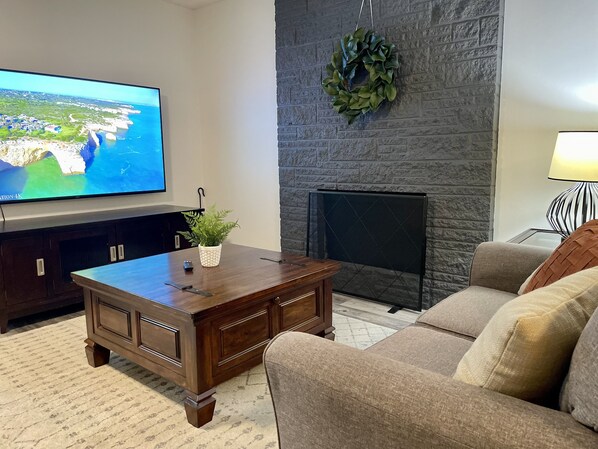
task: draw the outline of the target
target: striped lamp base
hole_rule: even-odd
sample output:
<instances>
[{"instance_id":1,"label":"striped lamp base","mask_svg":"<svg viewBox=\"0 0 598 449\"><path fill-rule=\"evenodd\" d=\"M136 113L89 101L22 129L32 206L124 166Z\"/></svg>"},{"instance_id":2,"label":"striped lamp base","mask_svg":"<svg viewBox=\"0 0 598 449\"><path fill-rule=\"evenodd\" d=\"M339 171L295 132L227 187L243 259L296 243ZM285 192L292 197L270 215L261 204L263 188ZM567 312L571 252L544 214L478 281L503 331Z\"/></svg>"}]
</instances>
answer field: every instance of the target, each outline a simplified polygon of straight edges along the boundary
<instances>
[{"instance_id":1,"label":"striped lamp base","mask_svg":"<svg viewBox=\"0 0 598 449\"><path fill-rule=\"evenodd\" d=\"M572 187L566 190L556 197L551 203L546 214L547 219L553 229L566 238L577 228L587 221L598 218L598 183L590 182L578 182Z\"/></svg>"}]
</instances>

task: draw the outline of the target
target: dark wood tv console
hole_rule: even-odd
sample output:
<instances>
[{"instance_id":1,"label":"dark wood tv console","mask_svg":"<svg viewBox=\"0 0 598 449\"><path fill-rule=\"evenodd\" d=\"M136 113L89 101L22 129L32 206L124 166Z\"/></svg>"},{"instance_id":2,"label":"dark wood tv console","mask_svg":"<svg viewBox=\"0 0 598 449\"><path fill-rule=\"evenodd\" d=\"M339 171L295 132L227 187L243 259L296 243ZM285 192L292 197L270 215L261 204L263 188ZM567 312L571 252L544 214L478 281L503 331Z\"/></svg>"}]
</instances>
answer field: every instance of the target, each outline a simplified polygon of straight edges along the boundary
<instances>
[{"instance_id":1,"label":"dark wood tv console","mask_svg":"<svg viewBox=\"0 0 598 449\"><path fill-rule=\"evenodd\" d=\"M9 320L77 303L83 302L83 290L72 281L70 273L79 270L139 258L190 247L188 243L175 231L187 229L184 218L180 212L198 209L171 205L157 205L145 207L28 219L10 220L0 225L0 333L6 333Z\"/></svg>"}]
</instances>

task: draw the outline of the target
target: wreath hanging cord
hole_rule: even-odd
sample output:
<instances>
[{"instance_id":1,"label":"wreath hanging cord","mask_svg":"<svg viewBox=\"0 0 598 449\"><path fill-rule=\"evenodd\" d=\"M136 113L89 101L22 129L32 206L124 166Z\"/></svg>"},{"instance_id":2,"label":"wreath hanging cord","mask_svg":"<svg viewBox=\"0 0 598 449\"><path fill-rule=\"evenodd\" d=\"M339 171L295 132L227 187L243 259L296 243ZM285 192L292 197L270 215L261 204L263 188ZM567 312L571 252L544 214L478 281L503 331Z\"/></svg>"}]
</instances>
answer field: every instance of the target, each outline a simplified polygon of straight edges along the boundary
<instances>
[{"instance_id":1,"label":"wreath hanging cord","mask_svg":"<svg viewBox=\"0 0 598 449\"><path fill-rule=\"evenodd\" d=\"M365 114L371 111L376 111L385 100L391 102L397 97L397 90L395 84L396 70L399 66L397 50L395 45L386 42L384 37L378 35L372 30L366 30L358 27L354 32L344 36L331 58L331 63L326 66L328 76L321 82L326 93L332 96L332 105L334 110L347 118L349 125L361 114ZM358 26L365 0L362 0L357 26ZM370 12L373 29L372 5L370 0ZM359 82L364 76L365 80Z\"/></svg>"},{"instance_id":2,"label":"wreath hanging cord","mask_svg":"<svg viewBox=\"0 0 598 449\"><path fill-rule=\"evenodd\" d=\"M358 17L356 24L355 30L357 30L359 26L359 22L361 18L362 13L365 2L365 0L362 0L362 1ZM371 28L373 31L374 27L373 18L373 13L372 2L373 1L369 0L370 14Z\"/></svg>"}]
</instances>

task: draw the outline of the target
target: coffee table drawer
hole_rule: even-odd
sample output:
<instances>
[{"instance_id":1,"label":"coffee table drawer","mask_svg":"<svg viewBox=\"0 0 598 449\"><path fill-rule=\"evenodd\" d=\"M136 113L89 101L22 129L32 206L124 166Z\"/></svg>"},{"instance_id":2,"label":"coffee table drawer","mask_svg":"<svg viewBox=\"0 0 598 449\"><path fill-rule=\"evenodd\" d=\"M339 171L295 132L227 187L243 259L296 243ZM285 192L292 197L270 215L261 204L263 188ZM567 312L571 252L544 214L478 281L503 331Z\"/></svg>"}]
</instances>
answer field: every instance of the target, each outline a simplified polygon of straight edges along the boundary
<instances>
[{"instance_id":1,"label":"coffee table drawer","mask_svg":"<svg viewBox=\"0 0 598 449\"><path fill-rule=\"evenodd\" d=\"M316 284L281 295L275 301L279 309L278 314L279 319L278 328L280 332L292 330L295 331L306 331L320 325L324 325L323 293L321 284Z\"/></svg>"},{"instance_id":2,"label":"coffee table drawer","mask_svg":"<svg viewBox=\"0 0 598 449\"><path fill-rule=\"evenodd\" d=\"M129 341L132 341L132 335L131 316L130 311L122 307L113 304L102 299L98 298L96 312L97 322L96 326L97 330L104 330L117 335Z\"/></svg>"},{"instance_id":3,"label":"coffee table drawer","mask_svg":"<svg viewBox=\"0 0 598 449\"><path fill-rule=\"evenodd\" d=\"M271 308L269 300L256 307L247 308L213 321L211 327L213 371L213 375L217 376L230 369L256 356L261 356L265 347L273 336L271 321Z\"/></svg>"},{"instance_id":4,"label":"coffee table drawer","mask_svg":"<svg viewBox=\"0 0 598 449\"><path fill-rule=\"evenodd\" d=\"M179 329L173 326L161 322L146 316L140 315L139 320L139 348L155 354L177 365L181 363L181 333Z\"/></svg>"}]
</instances>

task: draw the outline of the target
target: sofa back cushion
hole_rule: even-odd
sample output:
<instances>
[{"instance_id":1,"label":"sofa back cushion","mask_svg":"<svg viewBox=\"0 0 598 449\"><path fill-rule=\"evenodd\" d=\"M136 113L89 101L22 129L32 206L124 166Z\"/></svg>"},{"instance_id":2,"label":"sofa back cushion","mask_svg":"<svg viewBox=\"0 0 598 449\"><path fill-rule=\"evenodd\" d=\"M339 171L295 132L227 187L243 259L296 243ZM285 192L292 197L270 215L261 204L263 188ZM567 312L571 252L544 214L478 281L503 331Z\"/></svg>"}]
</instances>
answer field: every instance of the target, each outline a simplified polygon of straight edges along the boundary
<instances>
[{"instance_id":1,"label":"sofa back cushion","mask_svg":"<svg viewBox=\"0 0 598 449\"><path fill-rule=\"evenodd\" d=\"M560 400L560 409L569 413L579 422L598 432L598 311L594 313L581 335L573 353L568 375L563 385Z\"/></svg>"},{"instance_id":2,"label":"sofa back cushion","mask_svg":"<svg viewBox=\"0 0 598 449\"><path fill-rule=\"evenodd\" d=\"M582 225L576 230L556 248L550 257L540 265L528 281L527 279L522 286L523 294L548 285L566 276L587 268L598 266L598 220L591 220Z\"/></svg>"},{"instance_id":3,"label":"sofa back cushion","mask_svg":"<svg viewBox=\"0 0 598 449\"><path fill-rule=\"evenodd\" d=\"M498 310L461 360L454 375L458 380L530 401L545 401L548 395L561 385L567 372L569 362L578 339L588 320L598 305L598 267L582 271L566 277L552 284L511 300Z\"/></svg>"}]
</instances>

